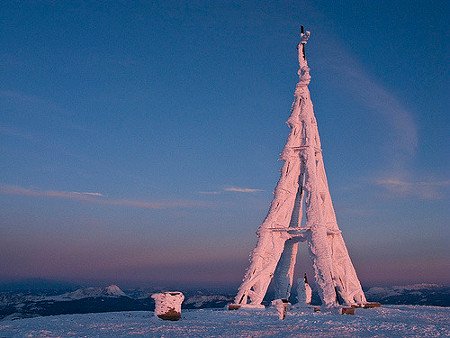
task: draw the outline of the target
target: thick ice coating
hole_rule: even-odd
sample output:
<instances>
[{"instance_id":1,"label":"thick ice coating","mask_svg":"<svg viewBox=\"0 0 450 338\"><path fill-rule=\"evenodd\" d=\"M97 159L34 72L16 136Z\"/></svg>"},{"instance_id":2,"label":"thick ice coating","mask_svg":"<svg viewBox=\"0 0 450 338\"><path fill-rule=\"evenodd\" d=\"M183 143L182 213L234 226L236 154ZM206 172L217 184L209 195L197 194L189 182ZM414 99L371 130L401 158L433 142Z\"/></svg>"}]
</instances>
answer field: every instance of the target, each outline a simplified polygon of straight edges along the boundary
<instances>
[{"instance_id":1,"label":"thick ice coating","mask_svg":"<svg viewBox=\"0 0 450 338\"><path fill-rule=\"evenodd\" d=\"M235 300L235 304L245 307L259 307L272 280L275 286L275 299L289 299L292 286L299 242L307 242L315 273L315 277L323 307L328 308L339 306L339 302L345 305L361 305L367 302L338 226L328 186L323 160L319 134L308 87L311 79L309 66L305 56L305 46L310 36L309 32L301 33L301 40L298 46L299 80L295 90L291 114L287 122L291 130L281 156L284 163L268 214L258 230L258 243L251 256L251 262Z\"/></svg>"}]
</instances>

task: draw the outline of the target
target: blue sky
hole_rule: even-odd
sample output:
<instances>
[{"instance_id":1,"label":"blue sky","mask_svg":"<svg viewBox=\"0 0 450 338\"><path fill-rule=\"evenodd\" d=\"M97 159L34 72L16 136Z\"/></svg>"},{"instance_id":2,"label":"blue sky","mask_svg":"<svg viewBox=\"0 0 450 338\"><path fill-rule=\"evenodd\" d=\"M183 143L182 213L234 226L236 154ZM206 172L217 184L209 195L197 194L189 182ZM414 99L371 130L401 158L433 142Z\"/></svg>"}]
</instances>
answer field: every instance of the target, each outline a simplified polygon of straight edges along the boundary
<instances>
[{"instance_id":1,"label":"blue sky","mask_svg":"<svg viewBox=\"0 0 450 338\"><path fill-rule=\"evenodd\" d=\"M282 162L277 161L289 131L286 125L297 77L296 47L301 23L313 32L307 50L312 78L310 89L319 125L326 169L339 224L360 278L365 285L419 282L449 283L450 156L449 77L449 1L322 1L242 2L238 1L70 2L21 2L5 1L0 4L0 172L0 280L39 277L79 281L106 281L132 285L150 283L219 284L238 285L248 264L248 256L256 242L255 231L267 213ZM306 252L301 252L299 271L307 268Z\"/></svg>"}]
</instances>

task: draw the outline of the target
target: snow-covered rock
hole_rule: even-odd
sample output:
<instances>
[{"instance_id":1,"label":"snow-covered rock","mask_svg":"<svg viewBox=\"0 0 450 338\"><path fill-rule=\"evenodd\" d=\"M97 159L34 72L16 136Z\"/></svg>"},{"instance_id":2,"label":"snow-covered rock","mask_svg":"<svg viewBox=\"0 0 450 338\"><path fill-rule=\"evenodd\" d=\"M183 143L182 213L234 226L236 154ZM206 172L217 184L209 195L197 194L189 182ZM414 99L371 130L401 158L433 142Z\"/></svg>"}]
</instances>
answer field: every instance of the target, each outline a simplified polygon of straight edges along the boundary
<instances>
[{"instance_id":1,"label":"snow-covered rock","mask_svg":"<svg viewBox=\"0 0 450 338\"><path fill-rule=\"evenodd\" d=\"M178 321L181 317L181 304L185 298L182 292L175 291L174 292L170 292L156 293L151 296L155 301L155 315L160 318L165 320Z\"/></svg>"}]
</instances>

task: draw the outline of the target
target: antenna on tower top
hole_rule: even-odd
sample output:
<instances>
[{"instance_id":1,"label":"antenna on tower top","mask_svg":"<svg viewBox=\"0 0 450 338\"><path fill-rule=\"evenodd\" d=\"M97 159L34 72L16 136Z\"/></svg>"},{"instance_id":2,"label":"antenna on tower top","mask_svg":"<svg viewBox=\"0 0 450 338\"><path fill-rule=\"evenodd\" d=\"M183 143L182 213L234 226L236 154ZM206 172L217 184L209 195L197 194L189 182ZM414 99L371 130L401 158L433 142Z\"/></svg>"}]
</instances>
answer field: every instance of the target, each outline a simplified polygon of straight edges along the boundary
<instances>
[{"instance_id":1,"label":"antenna on tower top","mask_svg":"<svg viewBox=\"0 0 450 338\"><path fill-rule=\"evenodd\" d=\"M305 26L301 25L301 32L300 36L301 40L299 46L302 46L302 51L303 59L306 60L305 48L305 44L306 44L309 38L310 34L310 32L308 31L305 32L304 27Z\"/></svg>"},{"instance_id":2,"label":"antenna on tower top","mask_svg":"<svg viewBox=\"0 0 450 338\"><path fill-rule=\"evenodd\" d=\"M306 44L310 36L310 32L309 31L305 31L303 24L301 27L301 33L300 35L301 39L300 43L305 44Z\"/></svg>"}]
</instances>

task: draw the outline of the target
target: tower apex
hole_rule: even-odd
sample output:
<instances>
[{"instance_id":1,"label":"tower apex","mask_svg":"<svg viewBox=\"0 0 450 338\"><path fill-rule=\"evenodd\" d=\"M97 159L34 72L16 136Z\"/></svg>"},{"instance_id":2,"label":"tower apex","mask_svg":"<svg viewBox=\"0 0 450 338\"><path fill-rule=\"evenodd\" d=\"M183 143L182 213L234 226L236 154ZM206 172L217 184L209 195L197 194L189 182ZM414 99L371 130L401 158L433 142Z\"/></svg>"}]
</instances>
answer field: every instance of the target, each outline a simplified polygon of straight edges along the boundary
<instances>
[{"instance_id":1,"label":"tower apex","mask_svg":"<svg viewBox=\"0 0 450 338\"><path fill-rule=\"evenodd\" d=\"M301 39L300 43L302 44L306 44L310 36L310 31L306 31L305 32L304 27L302 24L301 28L301 32L300 35Z\"/></svg>"}]
</instances>

